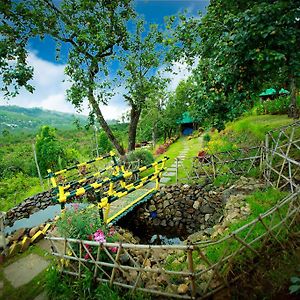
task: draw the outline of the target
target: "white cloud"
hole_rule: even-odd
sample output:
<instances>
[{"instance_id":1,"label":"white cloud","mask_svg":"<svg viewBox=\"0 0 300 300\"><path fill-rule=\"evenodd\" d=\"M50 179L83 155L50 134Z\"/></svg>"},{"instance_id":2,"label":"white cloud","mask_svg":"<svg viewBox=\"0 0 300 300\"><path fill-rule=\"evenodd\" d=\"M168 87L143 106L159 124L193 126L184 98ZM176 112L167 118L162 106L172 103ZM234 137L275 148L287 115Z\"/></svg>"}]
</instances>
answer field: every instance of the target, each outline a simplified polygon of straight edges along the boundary
<instances>
[{"instance_id":1,"label":"white cloud","mask_svg":"<svg viewBox=\"0 0 300 300\"><path fill-rule=\"evenodd\" d=\"M172 66L171 71L163 71L163 68L159 69L163 77L171 79L170 80L170 84L169 82L168 88L170 91L174 91L178 85L180 81L187 79L191 74L192 73L192 69L196 67L198 63L198 59L196 59L194 64L191 66L184 62L174 62Z\"/></svg>"},{"instance_id":2,"label":"white cloud","mask_svg":"<svg viewBox=\"0 0 300 300\"><path fill-rule=\"evenodd\" d=\"M31 52L28 58L29 64L34 67L34 79L32 80L32 84L35 88L35 90L32 94L24 90L21 90L19 95L5 103L4 101L4 105L15 105L28 108L32 107L36 107L70 113L76 113L76 111L70 102L67 101L65 96L67 88L70 86L70 82L63 82L66 77L64 73L65 65L57 64L39 58L35 53ZM126 111L127 107L123 100L122 95L116 94L110 101L108 106L101 106L103 114L106 119L118 119ZM87 102L84 102L82 114L88 115L89 111ZM120 88L119 92L121 92Z\"/></svg>"}]
</instances>

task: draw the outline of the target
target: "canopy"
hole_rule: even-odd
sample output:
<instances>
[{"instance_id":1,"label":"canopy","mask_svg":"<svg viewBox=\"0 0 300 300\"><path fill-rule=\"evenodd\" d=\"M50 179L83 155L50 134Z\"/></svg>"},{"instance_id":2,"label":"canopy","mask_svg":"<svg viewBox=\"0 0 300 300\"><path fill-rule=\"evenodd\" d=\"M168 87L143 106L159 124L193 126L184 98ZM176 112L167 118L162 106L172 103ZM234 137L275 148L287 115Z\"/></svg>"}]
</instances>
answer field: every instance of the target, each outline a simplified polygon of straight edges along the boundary
<instances>
[{"instance_id":1,"label":"canopy","mask_svg":"<svg viewBox=\"0 0 300 300\"><path fill-rule=\"evenodd\" d=\"M177 120L177 124L182 124L193 123L194 121L195 120L191 117L189 112L184 112L181 117L181 119Z\"/></svg>"},{"instance_id":2,"label":"canopy","mask_svg":"<svg viewBox=\"0 0 300 300\"><path fill-rule=\"evenodd\" d=\"M265 91L258 95L261 96L268 96L275 95L276 94L276 90L273 88L269 88L271 89L266 89Z\"/></svg>"},{"instance_id":3,"label":"canopy","mask_svg":"<svg viewBox=\"0 0 300 300\"><path fill-rule=\"evenodd\" d=\"M289 94L289 91L286 90L282 88L279 90L279 94L287 94L285 95Z\"/></svg>"}]
</instances>

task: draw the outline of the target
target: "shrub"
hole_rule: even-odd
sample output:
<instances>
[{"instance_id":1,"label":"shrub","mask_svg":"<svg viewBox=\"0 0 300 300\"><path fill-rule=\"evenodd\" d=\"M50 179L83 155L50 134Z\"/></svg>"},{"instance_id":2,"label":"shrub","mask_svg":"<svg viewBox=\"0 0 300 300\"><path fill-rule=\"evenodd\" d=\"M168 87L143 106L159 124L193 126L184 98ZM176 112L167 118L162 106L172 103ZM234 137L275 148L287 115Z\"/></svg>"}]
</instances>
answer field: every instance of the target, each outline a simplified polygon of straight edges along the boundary
<instances>
[{"instance_id":1,"label":"shrub","mask_svg":"<svg viewBox=\"0 0 300 300\"><path fill-rule=\"evenodd\" d=\"M158 155L162 154L166 152L166 147L163 145L161 145L156 149L155 154Z\"/></svg>"},{"instance_id":2,"label":"shrub","mask_svg":"<svg viewBox=\"0 0 300 300\"><path fill-rule=\"evenodd\" d=\"M210 135L207 133L203 136L203 140L206 142L209 142L211 139Z\"/></svg>"},{"instance_id":3,"label":"shrub","mask_svg":"<svg viewBox=\"0 0 300 300\"><path fill-rule=\"evenodd\" d=\"M78 204L75 203L71 209L67 209L65 212L57 222L57 226L59 233L63 236L67 238L73 238L83 240L92 240L103 243L108 242L113 242L117 239L117 235L113 227L109 229L105 226L99 216L98 210L94 208L80 209ZM85 245L94 257L95 257L97 249L96 248L92 248L88 245ZM115 253L117 249L113 246L110 250ZM88 259L89 255L87 252L85 258ZM106 253L100 253L105 257L106 257Z\"/></svg>"},{"instance_id":4,"label":"shrub","mask_svg":"<svg viewBox=\"0 0 300 300\"><path fill-rule=\"evenodd\" d=\"M105 132L103 130L99 135L99 147L101 154L107 153L113 149L113 145L112 144L108 138Z\"/></svg>"},{"instance_id":5,"label":"shrub","mask_svg":"<svg viewBox=\"0 0 300 300\"><path fill-rule=\"evenodd\" d=\"M256 106L256 110L255 110L257 114L270 114L274 115L279 114L284 114L288 113L290 102L290 97L279 97L279 98L272 100L267 100L262 102Z\"/></svg>"},{"instance_id":6,"label":"shrub","mask_svg":"<svg viewBox=\"0 0 300 300\"><path fill-rule=\"evenodd\" d=\"M138 149L127 154L126 160L127 162L140 161L141 165L146 165L150 164L154 162L154 158L152 154L149 150L143 149Z\"/></svg>"}]
</instances>

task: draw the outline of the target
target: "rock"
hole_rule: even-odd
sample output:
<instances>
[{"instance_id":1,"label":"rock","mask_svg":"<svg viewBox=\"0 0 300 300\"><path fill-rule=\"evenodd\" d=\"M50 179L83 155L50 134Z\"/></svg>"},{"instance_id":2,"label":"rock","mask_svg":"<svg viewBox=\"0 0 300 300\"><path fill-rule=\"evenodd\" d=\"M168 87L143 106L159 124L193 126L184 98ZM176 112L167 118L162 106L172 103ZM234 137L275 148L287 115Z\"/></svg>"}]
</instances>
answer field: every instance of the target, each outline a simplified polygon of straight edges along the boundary
<instances>
[{"instance_id":1,"label":"rock","mask_svg":"<svg viewBox=\"0 0 300 300\"><path fill-rule=\"evenodd\" d=\"M26 230L24 229L26 228L22 228L18 229L10 238L10 241L17 241L24 235Z\"/></svg>"},{"instance_id":2,"label":"rock","mask_svg":"<svg viewBox=\"0 0 300 300\"><path fill-rule=\"evenodd\" d=\"M151 205L150 204L149 209L151 212L156 211L156 206L155 205Z\"/></svg>"},{"instance_id":3,"label":"rock","mask_svg":"<svg viewBox=\"0 0 300 300\"><path fill-rule=\"evenodd\" d=\"M206 228L204 231L205 234L210 235L212 234L214 230L212 229L214 228Z\"/></svg>"},{"instance_id":4,"label":"rock","mask_svg":"<svg viewBox=\"0 0 300 300\"><path fill-rule=\"evenodd\" d=\"M128 255L128 254L125 253L125 254L120 255L120 258L119 259L121 264L124 265L128 263L130 259Z\"/></svg>"},{"instance_id":5,"label":"rock","mask_svg":"<svg viewBox=\"0 0 300 300\"><path fill-rule=\"evenodd\" d=\"M201 213L206 214L211 214L215 211L207 204L206 204L202 206L201 206L199 210L200 210Z\"/></svg>"},{"instance_id":6,"label":"rock","mask_svg":"<svg viewBox=\"0 0 300 300\"><path fill-rule=\"evenodd\" d=\"M164 285L168 284L168 278L163 274L162 274L156 278L156 282L160 285Z\"/></svg>"},{"instance_id":7,"label":"rock","mask_svg":"<svg viewBox=\"0 0 300 300\"><path fill-rule=\"evenodd\" d=\"M163 221L162 219L161 226L165 226L163 227L167 226L166 220L164 219Z\"/></svg>"},{"instance_id":8,"label":"rock","mask_svg":"<svg viewBox=\"0 0 300 300\"><path fill-rule=\"evenodd\" d=\"M31 228L29 232L29 236L30 238L34 236L39 230L39 226L38 226Z\"/></svg>"},{"instance_id":9,"label":"rock","mask_svg":"<svg viewBox=\"0 0 300 300\"><path fill-rule=\"evenodd\" d=\"M164 209L171 204L170 203L168 200L167 201L166 199L163 203L163 207Z\"/></svg>"},{"instance_id":10,"label":"rock","mask_svg":"<svg viewBox=\"0 0 300 300\"><path fill-rule=\"evenodd\" d=\"M181 217L182 215L183 214L179 211L176 211L175 216L177 217Z\"/></svg>"},{"instance_id":11,"label":"rock","mask_svg":"<svg viewBox=\"0 0 300 300\"><path fill-rule=\"evenodd\" d=\"M180 284L177 289L178 294L186 294L189 288L187 284Z\"/></svg>"},{"instance_id":12,"label":"rock","mask_svg":"<svg viewBox=\"0 0 300 300\"><path fill-rule=\"evenodd\" d=\"M173 198L173 195L171 193L167 193L166 198L169 200Z\"/></svg>"},{"instance_id":13,"label":"rock","mask_svg":"<svg viewBox=\"0 0 300 300\"><path fill-rule=\"evenodd\" d=\"M205 221L206 223L209 219L211 215L209 214L205 214Z\"/></svg>"},{"instance_id":14,"label":"rock","mask_svg":"<svg viewBox=\"0 0 300 300\"><path fill-rule=\"evenodd\" d=\"M196 210L199 208L200 204L200 202L199 201L195 201L193 204L193 208Z\"/></svg>"}]
</instances>

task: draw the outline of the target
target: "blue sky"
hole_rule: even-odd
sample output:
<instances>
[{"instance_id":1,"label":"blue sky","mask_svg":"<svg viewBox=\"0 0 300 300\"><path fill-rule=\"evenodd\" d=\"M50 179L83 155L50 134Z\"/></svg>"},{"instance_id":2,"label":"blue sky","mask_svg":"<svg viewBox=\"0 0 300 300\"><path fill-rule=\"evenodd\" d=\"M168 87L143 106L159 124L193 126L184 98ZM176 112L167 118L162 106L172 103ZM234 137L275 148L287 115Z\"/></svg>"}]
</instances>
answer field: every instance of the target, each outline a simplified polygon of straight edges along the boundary
<instances>
[{"instance_id":1,"label":"blue sky","mask_svg":"<svg viewBox=\"0 0 300 300\"><path fill-rule=\"evenodd\" d=\"M30 52L29 59L30 64L34 66L35 71L33 83L35 90L34 94L23 91L15 98L8 103L26 107L39 107L66 112L75 112L71 104L65 100L65 91L68 87L68 83L62 81L65 79L64 70L64 66L66 62L67 55L67 47L63 49L60 62L55 60L55 43L51 38L47 37L42 41L35 39L30 41L29 48ZM136 0L134 4L136 10L139 15L143 15L147 23L155 23L163 25L164 17L172 15L184 10L188 10L191 15L196 15L199 10L204 14L210 1L198 0L191 1L189 0ZM127 106L122 97L122 88L118 94L112 98L108 106L102 107L105 118L118 118L126 111ZM174 89L180 80L188 75L188 72L184 66L175 65L179 72L173 79L170 84L170 89ZM87 103L83 110L84 115L88 113ZM114 73L115 69L110 71Z\"/></svg>"}]
</instances>

